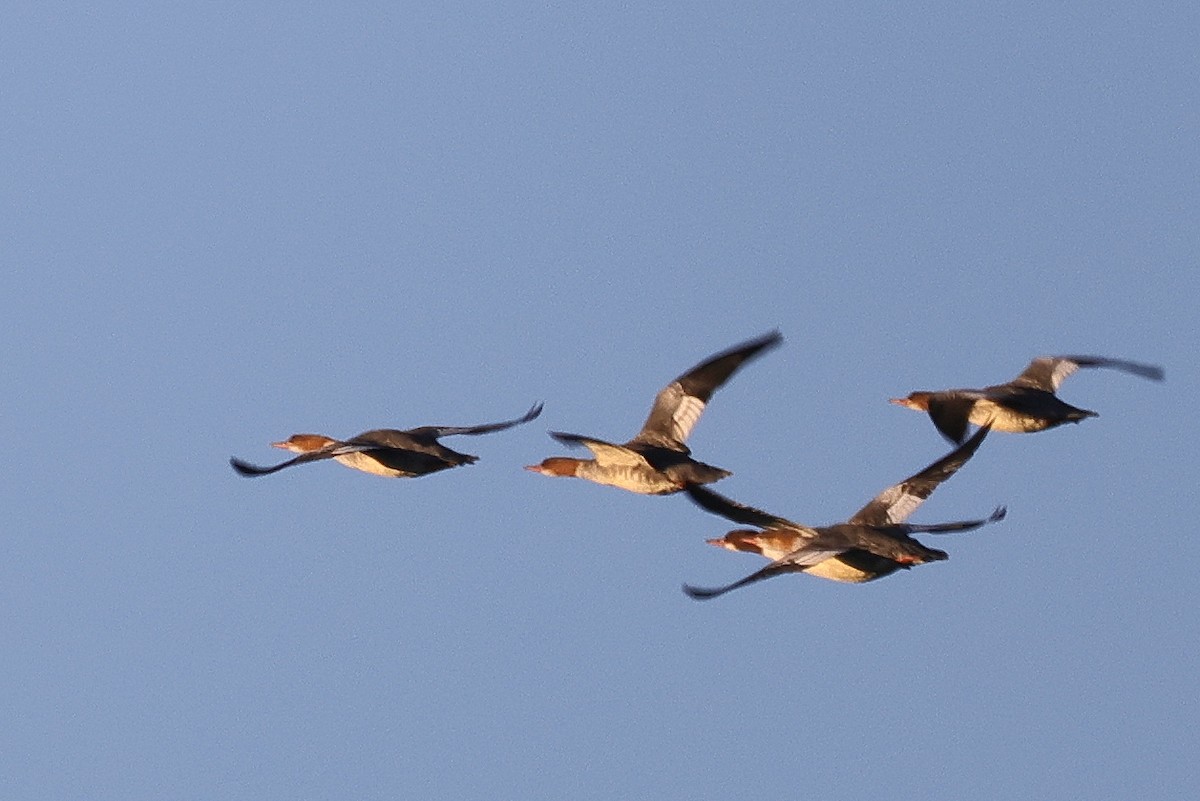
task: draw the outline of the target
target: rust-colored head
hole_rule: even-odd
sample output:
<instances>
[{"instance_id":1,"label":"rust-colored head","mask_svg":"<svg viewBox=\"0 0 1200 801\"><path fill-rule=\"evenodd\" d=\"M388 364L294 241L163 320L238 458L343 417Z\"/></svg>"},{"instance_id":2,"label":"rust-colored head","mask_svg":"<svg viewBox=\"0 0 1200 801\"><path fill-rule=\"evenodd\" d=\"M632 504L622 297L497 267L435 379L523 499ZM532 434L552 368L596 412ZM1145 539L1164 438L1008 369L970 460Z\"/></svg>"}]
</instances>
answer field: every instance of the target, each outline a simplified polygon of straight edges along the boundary
<instances>
[{"instance_id":1,"label":"rust-colored head","mask_svg":"<svg viewBox=\"0 0 1200 801\"><path fill-rule=\"evenodd\" d=\"M310 434L305 433L292 435L288 440L271 443L272 447L280 448L297 453L304 453L318 450L337 441L324 435Z\"/></svg>"},{"instance_id":2,"label":"rust-colored head","mask_svg":"<svg viewBox=\"0 0 1200 801\"><path fill-rule=\"evenodd\" d=\"M794 551L802 544L801 539L795 532L777 529L769 529L764 531L744 530L731 531L722 538L708 539L707 543L715 546L733 550L760 554L772 560L780 558Z\"/></svg>"},{"instance_id":3,"label":"rust-colored head","mask_svg":"<svg viewBox=\"0 0 1200 801\"><path fill-rule=\"evenodd\" d=\"M893 398L889 400L893 404L919 411L928 411L931 397L933 393L925 391L918 391L910 393L906 398Z\"/></svg>"},{"instance_id":4,"label":"rust-colored head","mask_svg":"<svg viewBox=\"0 0 1200 801\"><path fill-rule=\"evenodd\" d=\"M565 457L550 457L535 465L525 466L526 470L549 476L567 477L576 475L577 469L582 460Z\"/></svg>"}]
</instances>

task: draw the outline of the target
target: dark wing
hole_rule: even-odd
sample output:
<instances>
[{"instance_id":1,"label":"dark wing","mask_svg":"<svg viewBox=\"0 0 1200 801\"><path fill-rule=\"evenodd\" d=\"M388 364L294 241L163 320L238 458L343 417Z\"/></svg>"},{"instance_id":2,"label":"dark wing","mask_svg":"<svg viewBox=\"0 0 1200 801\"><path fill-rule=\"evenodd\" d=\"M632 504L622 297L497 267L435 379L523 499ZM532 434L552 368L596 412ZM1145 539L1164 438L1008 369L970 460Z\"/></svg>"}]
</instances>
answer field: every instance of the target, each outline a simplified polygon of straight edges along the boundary
<instances>
[{"instance_id":1,"label":"dark wing","mask_svg":"<svg viewBox=\"0 0 1200 801\"><path fill-rule=\"evenodd\" d=\"M882 525L903 523L932 493L940 484L949 478L971 458L990 431L990 424L982 427L965 443L917 473L892 486L885 489L847 521L854 524Z\"/></svg>"},{"instance_id":2,"label":"dark wing","mask_svg":"<svg viewBox=\"0 0 1200 801\"><path fill-rule=\"evenodd\" d=\"M706 600L714 598L738 588L786 573L797 572L803 568L794 564L779 564L773 563L740 580L724 586L712 588L702 588L684 583L682 589L688 596L696 600Z\"/></svg>"},{"instance_id":3,"label":"dark wing","mask_svg":"<svg viewBox=\"0 0 1200 801\"><path fill-rule=\"evenodd\" d=\"M1119 370L1145 378L1160 381L1164 379L1164 370L1159 366L1151 365L1125 360L1093 356L1044 356L1033 359L1029 365L1012 383L1016 385L1029 387L1055 393L1063 381L1081 368L1089 368L1100 367Z\"/></svg>"},{"instance_id":4,"label":"dark wing","mask_svg":"<svg viewBox=\"0 0 1200 801\"><path fill-rule=\"evenodd\" d=\"M907 534L918 533L952 533L973 530L992 522L997 522L1005 518L1007 511L1005 506L998 506L988 518L935 524L905 524L901 527Z\"/></svg>"},{"instance_id":5,"label":"dark wing","mask_svg":"<svg viewBox=\"0 0 1200 801\"><path fill-rule=\"evenodd\" d=\"M269 467L256 466L236 458L230 458L230 464L236 472L245 477L254 477L274 473L294 465L332 458L337 455L359 449L355 448L347 449L343 444L339 443L320 449L302 454L276 465Z\"/></svg>"},{"instance_id":6,"label":"dark wing","mask_svg":"<svg viewBox=\"0 0 1200 801\"><path fill-rule=\"evenodd\" d=\"M782 574L802 571L806 568L816 565L845 551L847 548L837 547L832 548L822 542L817 532L812 530L814 538L794 551L742 579L725 586L714 588L701 588L686 584L683 585L683 591L695 600L705 600L713 598L735 589Z\"/></svg>"},{"instance_id":7,"label":"dark wing","mask_svg":"<svg viewBox=\"0 0 1200 801\"><path fill-rule=\"evenodd\" d=\"M928 413L935 426L942 435L951 442L957 445L963 444L967 437L970 413L977 398L961 393L947 395L930 398Z\"/></svg>"},{"instance_id":8,"label":"dark wing","mask_svg":"<svg viewBox=\"0 0 1200 801\"><path fill-rule=\"evenodd\" d=\"M641 454L626 447L586 436L561 432L549 432L552 438L570 447L586 447L591 451L597 463L601 465L635 465L649 468L648 462Z\"/></svg>"},{"instance_id":9,"label":"dark wing","mask_svg":"<svg viewBox=\"0 0 1200 801\"><path fill-rule=\"evenodd\" d=\"M440 437L456 435L478 435L502 430L531 421L539 416L542 412L543 404L539 402L532 407L527 413L516 419L495 423L463 427L441 426L426 426L410 429L404 432L416 438L425 440L436 439Z\"/></svg>"},{"instance_id":10,"label":"dark wing","mask_svg":"<svg viewBox=\"0 0 1200 801\"><path fill-rule=\"evenodd\" d=\"M768 334L733 347L714 356L681 375L658 393L649 415L634 442L678 449L682 448L714 391L726 382L740 366L766 350L780 345L784 339L777 330Z\"/></svg>"},{"instance_id":11,"label":"dark wing","mask_svg":"<svg viewBox=\"0 0 1200 801\"><path fill-rule=\"evenodd\" d=\"M806 528L786 519L772 515L761 510L739 503L699 485L688 485L683 489L693 501L703 509L737 523L756 526L760 528L786 528L792 530L807 530Z\"/></svg>"}]
</instances>

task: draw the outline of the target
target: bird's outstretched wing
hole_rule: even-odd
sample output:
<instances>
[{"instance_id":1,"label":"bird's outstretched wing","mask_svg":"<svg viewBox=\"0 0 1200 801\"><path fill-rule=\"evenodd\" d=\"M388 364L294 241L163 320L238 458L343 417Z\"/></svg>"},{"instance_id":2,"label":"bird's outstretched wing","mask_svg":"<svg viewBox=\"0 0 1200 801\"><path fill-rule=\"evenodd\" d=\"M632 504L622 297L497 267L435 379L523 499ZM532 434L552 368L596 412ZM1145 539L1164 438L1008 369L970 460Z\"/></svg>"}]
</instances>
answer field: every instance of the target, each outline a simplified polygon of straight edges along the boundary
<instances>
[{"instance_id":1,"label":"bird's outstretched wing","mask_svg":"<svg viewBox=\"0 0 1200 801\"><path fill-rule=\"evenodd\" d=\"M720 494L699 485L689 485L683 489L695 503L707 511L737 523L756 526L760 528L783 528L799 530L807 530L807 528L784 518L778 517L753 507L739 503Z\"/></svg>"},{"instance_id":2,"label":"bird's outstretched wing","mask_svg":"<svg viewBox=\"0 0 1200 801\"><path fill-rule=\"evenodd\" d=\"M804 567L814 565L837 554L837 552L827 552L813 551L811 562L803 563L796 561L777 561L739 580L725 586L706 588L687 584L683 584L683 591L690 597L696 600L708 600L719 596L736 589L783 574L801 571Z\"/></svg>"},{"instance_id":3,"label":"bird's outstretched wing","mask_svg":"<svg viewBox=\"0 0 1200 801\"><path fill-rule=\"evenodd\" d=\"M251 464L235 457L230 459L230 464L237 473L245 477L253 477L271 474L292 466L305 463L333 458L338 455L364 449L338 442L317 450L307 452L270 467L264 467Z\"/></svg>"},{"instance_id":4,"label":"bird's outstretched wing","mask_svg":"<svg viewBox=\"0 0 1200 801\"><path fill-rule=\"evenodd\" d=\"M643 455L624 446L581 435L558 432L550 432L550 436L556 440L570 447L577 447L582 446L591 451L597 463L604 466L613 465L634 465L648 467L649 465Z\"/></svg>"},{"instance_id":5,"label":"bird's outstretched wing","mask_svg":"<svg viewBox=\"0 0 1200 801\"><path fill-rule=\"evenodd\" d=\"M658 393L648 417L639 433L632 441L663 447L681 449L701 416L713 392L725 383L737 369L766 350L780 345L784 339L778 331L774 331L717 354L678 377Z\"/></svg>"},{"instance_id":6,"label":"bird's outstretched wing","mask_svg":"<svg viewBox=\"0 0 1200 801\"><path fill-rule=\"evenodd\" d=\"M1118 370L1152 380L1161 381L1165 375L1163 367L1126 360L1094 356L1041 356L1033 359L1027 367L1012 383L1016 385L1052 392L1056 392L1064 380L1081 368L1093 368L1100 367Z\"/></svg>"},{"instance_id":7,"label":"bird's outstretched wing","mask_svg":"<svg viewBox=\"0 0 1200 801\"><path fill-rule=\"evenodd\" d=\"M408 430L404 432L418 439L436 439L440 437L458 435L478 435L502 430L531 421L540 415L544 405L540 402L534 405L528 412L518 418L506 421L472 426L424 426Z\"/></svg>"},{"instance_id":8,"label":"bird's outstretched wing","mask_svg":"<svg viewBox=\"0 0 1200 801\"><path fill-rule=\"evenodd\" d=\"M1006 517L1007 511L1006 507L1002 505L997 507L987 518L934 524L904 524L900 527L908 534L917 533L952 533L973 530L989 523L1001 521Z\"/></svg>"},{"instance_id":9,"label":"bird's outstretched wing","mask_svg":"<svg viewBox=\"0 0 1200 801\"><path fill-rule=\"evenodd\" d=\"M872 525L881 525L903 523L933 492L940 484L948 479L972 457L990 431L990 424L982 427L965 443L920 471L898 483L885 489L846 522Z\"/></svg>"}]
</instances>

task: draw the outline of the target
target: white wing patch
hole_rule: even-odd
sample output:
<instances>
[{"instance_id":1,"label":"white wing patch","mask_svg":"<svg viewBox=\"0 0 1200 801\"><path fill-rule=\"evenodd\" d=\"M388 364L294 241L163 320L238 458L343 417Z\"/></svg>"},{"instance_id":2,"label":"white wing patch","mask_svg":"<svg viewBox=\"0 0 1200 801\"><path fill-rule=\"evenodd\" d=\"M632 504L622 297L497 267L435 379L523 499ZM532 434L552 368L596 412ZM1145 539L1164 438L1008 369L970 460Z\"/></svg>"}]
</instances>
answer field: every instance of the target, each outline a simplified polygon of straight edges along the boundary
<instances>
[{"instance_id":1,"label":"white wing patch","mask_svg":"<svg viewBox=\"0 0 1200 801\"><path fill-rule=\"evenodd\" d=\"M889 521L896 524L902 523L907 520L918 507L923 503L924 499L916 495L901 492L895 502L889 507L887 516Z\"/></svg>"},{"instance_id":2,"label":"white wing patch","mask_svg":"<svg viewBox=\"0 0 1200 801\"><path fill-rule=\"evenodd\" d=\"M886 489L877 496L875 502L883 504L887 512L886 517L888 522L895 524L903 523L923 503L925 499L905 491L903 485L896 485Z\"/></svg>"},{"instance_id":3,"label":"white wing patch","mask_svg":"<svg viewBox=\"0 0 1200 801\"><path fill-rule=\"evenodd\" d=\"M1075 362L1067 359L1054 359L1052 362L1052 369L1050 377L1050 382L1054 391L1057 391L1063 381L1074 373L1079 369L1079 365Z\"/></svg>"},{"instance_id":4,"label":"white wing patch","mask_svg":"<svg viewBox=\"0 0 1200 801\"><path fill-rule=\"evenodd\" d=\"M671 415L674 425L674 436L680 443L685 441L701 416L706 406L705 402L693 396L683 394Z\"/></svg>"}]
</instances>

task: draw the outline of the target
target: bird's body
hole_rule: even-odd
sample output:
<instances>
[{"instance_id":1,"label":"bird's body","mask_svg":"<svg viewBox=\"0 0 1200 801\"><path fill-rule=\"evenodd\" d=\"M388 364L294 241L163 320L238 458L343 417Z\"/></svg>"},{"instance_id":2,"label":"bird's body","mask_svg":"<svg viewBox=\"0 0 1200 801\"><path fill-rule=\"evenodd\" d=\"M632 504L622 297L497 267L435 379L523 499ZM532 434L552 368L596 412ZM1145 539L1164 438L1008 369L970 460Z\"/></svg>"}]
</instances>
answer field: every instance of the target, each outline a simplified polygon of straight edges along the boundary
<instances>
[{"instance_id":1,"label":"bird's body","mask_svg":"<svg viewBox=\"0 0 1200 801\"><path fill-rule=\"evenodd\" d=\"M694 598L707 599L747 584L789 572L801 572L839 582L860 583L880 578L903 568L948 558L944 551L928 548L910 536L920 532L938 533L969 530L1003 518L1004 508L998 508L990 518L920 526L905 522L915 509L972 457L990 429L985 425L966 443L919 472L882 491L848 521L825 527L810 527L740 504L702 487L687 487L687 494L702 508L738 523L756 526L759 530L738 529L708 543L732 550L758 553L773 561L770 565L733 584L711 590L685 586L685 591Z\"/></svg>"},{"instance_id":2,"label":"bird's body","mask_svg":"<svg viewBox=\"0 0 1200 801\"><path fill-rule=\"evenodd\" d=\"M977 389L960 389L912 392L907 397L890 399L893 404L928 413L938 430L950 441L961 444L966 438L969 424L982 425L990 422L993 430L1015 433L1032 433L1098 416L1097 412L1072 406L1058 398L1056 393L1063 380L1081 368L1101 367L1119 370L1154 380L1163 380L1163 368L1130 361L1091 356L1042 356L1034 359L1020 375L1010 382Z\"/></svg>"},{"instance_id":3,"label":"bird's body","mask_svg":"<svg viewBox=\"0 0 1200 801\"><path fill-rule=\"evenodd\" d=\"M327 448L343 451L329 457L348 467L375 475L398 478L415 477L446 469L476 462L477 456L460 453L443 445L433 437L415 435L409 431L390 429L377 429L359 434L345 441L339 441L317 435L294 435L286 441L271 444L296 453L318 453ZM317 439L326 441L317 447L311 447Z\"/></svg>"},{"instance_id":4,"label":"bird's body","mask_svg":"<svg viewBox=\"0 0 1200 801\"><path fill-rule=\"evenodd\" d=\"M690 459L687 455L665 449L643 450L635 443L629 446L615 446L591 440L583 444L597 454L595 459L585 460L554 457L544 460L537 472L550 475L575 477L641 494L668 494L677 492L689 484L714 482L731 474L727 471ZM557 435L564 442L565 438Z\"/></svg>"},{"instance_id":5,"label":"bird's body","mask_svg":"<svg viewBox=\"0 0 1200 801\"><path fill-rule=\"evenodd\" d=\"M235 458L230 463L238 473L244 476L266 475L297 464L328 459L332 459L348 467L374 475L396 478L418 477L446 469L476 462L478 457L452 450L438 442L439 437L455 435L476 435L502 430L534 419L541 413L542 405L538 403L522 417L504 422L465 427L427 426L407 430L381 429L366 431L344 441L317 434L298 434L272 445L301 455L271 467L259 467Z\"/></svg>"},{"instance_id":6,"label":"bird's body","mask_svg":"<svg viewBox=\"0 0 1200 801\"><path fill-rule=\"evenodd\" d=\"M667 494L677 492L690 485L712 483L730 475L729 471L692 459L686 441L711 396L742 364L782 342L782 336L776 331L713 356L680 376L660 391L646 421L638 435L621 445L581 435L552 431L551 436L569 446L583 445L592 452L593 458L588 460L560 457L551 457L526 469L548 476L572 476L641 494Z\"/></svg>"},{"instance_id":7,"label":"bird's body","mask_svg":"<svg viewBox=\"0 0 1200 801\"><path fill-rule=\"evenodd\" d=\"M860 527L856 532L847 529L843 526L821 527L803 531L788 527L773 528L761 531L745 530L730 531L724 538L707 540L709 544L733 550L760 554L773 561L786 560L788 556L818 539L827 544L840 542L848 546L843 550L831 550L827 556L812 564L792 564L792 570L816 577L843 583L862 583L884 577L908 565L948 558L944 552L926 549L924 554L912 554L903 562L851 544L855 537L862 538L878 534L878 530L872 527ZM884 534L878 536L879 543L888 544L895 538Z\"/></svg>"}]
</instances>

